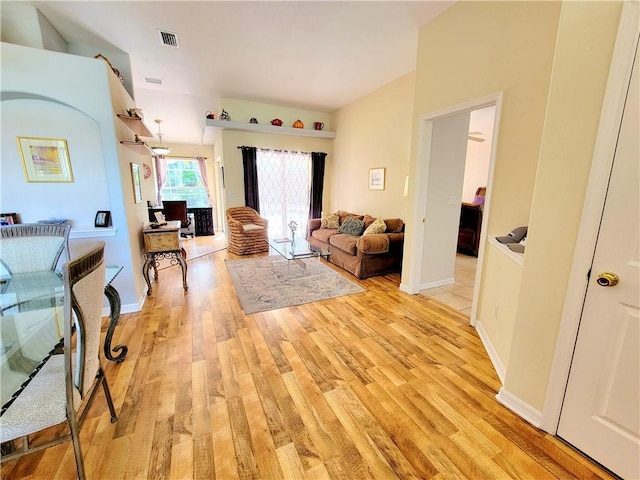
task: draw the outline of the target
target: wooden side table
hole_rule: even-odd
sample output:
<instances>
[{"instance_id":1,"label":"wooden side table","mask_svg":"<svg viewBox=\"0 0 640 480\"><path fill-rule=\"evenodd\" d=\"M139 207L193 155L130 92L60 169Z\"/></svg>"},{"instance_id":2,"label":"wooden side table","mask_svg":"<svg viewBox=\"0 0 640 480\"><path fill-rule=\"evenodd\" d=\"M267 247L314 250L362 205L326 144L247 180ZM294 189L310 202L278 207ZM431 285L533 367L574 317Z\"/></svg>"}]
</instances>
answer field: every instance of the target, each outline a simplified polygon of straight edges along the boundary
<instances>
[{"instance_id":1,"label":"wooden side table","mask_svg":"<svg viewBox=\"0 0 640 480\"><path fill-rule=\"evenodd\" d=\"M169 260L172 265L179 264L182 270L183 284L184 291L188 291L187 277L186 251L181 247L180 232L180 220L175 221L168 221L167 224L157 228L151 228L149 224L144 226L143 231L145 254L145 261L143 267L143 275L148 287L147 295L151 295L152 289L149 274L149 269L153 267L154 273L154 279L157 280L158 276L157 268L160 260L165 259Z\"/></svg>"}]
</instances>

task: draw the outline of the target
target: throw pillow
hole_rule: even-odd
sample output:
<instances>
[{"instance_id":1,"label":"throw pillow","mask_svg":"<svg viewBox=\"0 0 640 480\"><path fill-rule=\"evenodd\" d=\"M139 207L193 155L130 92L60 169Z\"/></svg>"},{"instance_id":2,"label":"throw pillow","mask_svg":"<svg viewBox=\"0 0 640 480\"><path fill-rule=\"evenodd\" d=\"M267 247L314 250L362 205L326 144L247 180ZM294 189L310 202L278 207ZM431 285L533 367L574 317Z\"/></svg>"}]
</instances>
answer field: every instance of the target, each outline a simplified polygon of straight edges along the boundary
<instances>
[{"instance_id":1,"label":"throw pillow","mask_svg":"<svg viewBox=\"0 0 640 480\"><path fill-rule=\"evenodd\" d=\"M383 219L379 218L372 223L367 227L363 234L363 235L378 234L383 233L385 232L387 228L386 224Z\"/></svg>"},{"instance_id":2,"label":"throw pillow","mask_svg":"<svg viewBox=\"0 0 640 480\"><path fill-rule=\"evenodd\" d=\"M322 211L321 214L321 223L320 228L325 229L335 229L339 228L339 217L338 213L330 213Z\"/></svg>"},{"instance_id":3,"label":"throw pillow","mask_svg":"<svg viewBox=\"0 0 640 480\"><path fill-rule=\"evenodd\" d=\"M384 219L386 226L387 224L387 228L386 232L391 233L401 233L404 225L404 223L401 219L397 218L393 218L395 219Z\"/></svg>"},{"instance_id":4,"label":"throw pillow","mask_svg":"<svg viewBox=\"0 0 640 480\"><path fill-rule=\"evenodd\" d=\"M344 222L339 228L339 233L346 234L354 236L361 236L364 231L364 221L359 219L347 218Z\"/></svg>"}]
</instances>

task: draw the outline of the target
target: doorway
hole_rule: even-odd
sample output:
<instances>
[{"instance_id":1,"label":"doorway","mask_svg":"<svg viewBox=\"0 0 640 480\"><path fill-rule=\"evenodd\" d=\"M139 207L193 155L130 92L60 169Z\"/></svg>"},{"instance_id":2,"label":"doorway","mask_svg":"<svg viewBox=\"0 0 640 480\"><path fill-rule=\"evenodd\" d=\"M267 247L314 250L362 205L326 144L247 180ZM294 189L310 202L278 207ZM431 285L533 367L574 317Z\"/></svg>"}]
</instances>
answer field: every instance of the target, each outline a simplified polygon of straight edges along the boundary
<instances>
[{"instance_id":1,"label":"doorway","mask_svg":"<svg viewBox=\"0 0 640 480\"><path fill-rule=\"evenodd\" d=\"M478 243L483 222L484 204L491 154L495 115L495 104L460 115L461 119L468 119L466 150L464 158L462 188L459 200L462 202L458 219L453 216L452 221L457 224L449 241L447 255L455 255L452 282L444 285L438 281L438 286L423 289L421 284L421 295L436 300L470 317L477 265ZM457 243L457 252L451 250L451 242ZM460 184L459 173L453 181ZM428 242L425 238L425 249L429 249ZM456 162L446 162L447 167ZM455 190L460 191L459 186L454 185ZM449 151L456 151L454 147ZM443 184L439 178L438 183Z\"/></svg>"},{"instance_id":2,"label":"doorway","mask_svg":"<svg viewBox=\"0 0 640 480\"><path fill-rule=\"evenodd\" d=\"M483 226L486 226L490 213L490 194L492 187L495 158L502 98L502 92L420 116L417 162L413 173L416 184L413 209L413 225L422 226L407 233L411 236L411 258L418 258L422 260L411 266L406 278L402 282L401 288L409 293L415 294L426 288L440 287L455 284L456 249L460 214L460 204L463 193L470 112L490 107L495 108L486 181L488 194L483 207ZM479 292L480 274L474 277L471 307L469 312L470 322L474 326ZM482 272L485 239L481 229L480 235L476 272ZM455 172L448 168L447 160L455 149Z\"/></svg>"}]
</instances>

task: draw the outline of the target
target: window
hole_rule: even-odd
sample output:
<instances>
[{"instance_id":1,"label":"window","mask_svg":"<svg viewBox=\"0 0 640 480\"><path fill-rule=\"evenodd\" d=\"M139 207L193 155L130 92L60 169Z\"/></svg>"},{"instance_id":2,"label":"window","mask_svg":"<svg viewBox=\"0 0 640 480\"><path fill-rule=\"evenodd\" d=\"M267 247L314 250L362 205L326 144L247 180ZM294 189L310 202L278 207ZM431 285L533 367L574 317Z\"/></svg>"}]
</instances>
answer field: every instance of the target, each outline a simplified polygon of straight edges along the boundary
<instances>
[{"instance_id":1,"label":"window","mask_svg":"<svg viewBox=\"0 0 640 480\"><path fill-rule=\"evenodd\" d=\"M297 237L306 237L310 203L311 175L311 157L310 153L269 150L258 150L256 158L258 175L258 184L260 208L260 214L269 221L269 235L277 237L289 237L291 233L288 227L290 221L295 221L298 226L296 233Z\"/></svg>"},{"instance_id":2,"label":"window","mask_svg":"<svg viewBox=\"0 0 640 480\"><path fill-rule=\"evenodd\" d=\"M166 171L165 180L160 190L160 196L162 200L186 200L189 207L210 206L210 201L206 178L206 170L202 169L198 159L171 158L169 159L165 158L166 164ZM204 167L204 158L202 161L202 167ZM201 175L204 170L205 178Z\"/></svg>"}]
</instances>

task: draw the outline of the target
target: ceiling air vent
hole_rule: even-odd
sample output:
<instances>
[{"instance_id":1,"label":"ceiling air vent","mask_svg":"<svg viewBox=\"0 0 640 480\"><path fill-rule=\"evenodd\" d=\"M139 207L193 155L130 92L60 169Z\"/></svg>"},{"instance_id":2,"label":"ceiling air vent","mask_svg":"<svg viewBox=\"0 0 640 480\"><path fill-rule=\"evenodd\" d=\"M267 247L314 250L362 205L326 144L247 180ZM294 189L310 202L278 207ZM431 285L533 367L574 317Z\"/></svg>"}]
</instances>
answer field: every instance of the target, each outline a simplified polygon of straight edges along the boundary
<instances>
[{"instance_id":1,"label":"ceiling air vent","mask_svg":"<svg viewBox=\"0 0 640 480\"><path fill-rule=\"evenodd\" d=\"M161 43L166 46L169 46L174 48L178 48L178 41L177 34L170 32L157 29L160 39Z\"/></svg>"},{"instance_id":2,"label":"ceiling air vent","mask_svg":"<svg viewBox=\"0 0 640 480\"><path fill-rule=\"evenodd\" d=\"M163 85L164 83L165 82L161 79L150 77L143 77L143 78L146 83L153 84Z\"/></svg>"}]
</instances>

